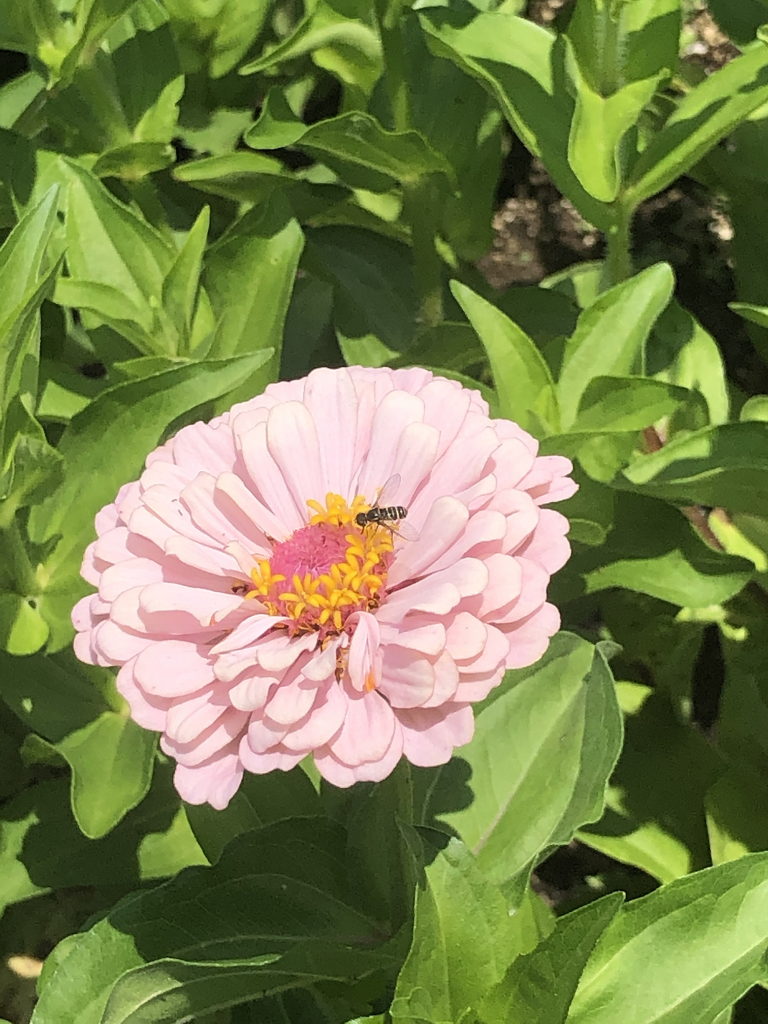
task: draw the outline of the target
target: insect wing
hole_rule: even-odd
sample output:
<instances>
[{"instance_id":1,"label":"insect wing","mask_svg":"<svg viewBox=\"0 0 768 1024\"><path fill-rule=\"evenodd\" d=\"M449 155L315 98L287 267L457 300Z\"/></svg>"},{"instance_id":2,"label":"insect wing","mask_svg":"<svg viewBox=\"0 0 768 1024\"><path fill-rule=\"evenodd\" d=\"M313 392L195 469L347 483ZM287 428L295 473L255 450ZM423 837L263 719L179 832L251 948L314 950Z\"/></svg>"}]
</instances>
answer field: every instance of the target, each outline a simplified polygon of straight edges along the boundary
<instances>
[{"instance_id":1,"label":"insect wing","mask_svg":"<svg viewBox=\"0 0 768 1024\"><path fill-rule=\"evenodd\" d=\"M396 503L397 492L399 491L401 480L401 476L398 472L390 476L380 489L373 507L385 507Z\"/></svg>"},{"instance_id":2,"label":"insect wing","mask_svg":"<svg viewBox=\"0 0 768 1024\"><path fill-rule=\"evenodd\" d=\"M391 524L392 531L406 540L411 541L419 539L420 533L410 524L405 520L400 519L396 524Z\"/></svg>"}]
</instances>

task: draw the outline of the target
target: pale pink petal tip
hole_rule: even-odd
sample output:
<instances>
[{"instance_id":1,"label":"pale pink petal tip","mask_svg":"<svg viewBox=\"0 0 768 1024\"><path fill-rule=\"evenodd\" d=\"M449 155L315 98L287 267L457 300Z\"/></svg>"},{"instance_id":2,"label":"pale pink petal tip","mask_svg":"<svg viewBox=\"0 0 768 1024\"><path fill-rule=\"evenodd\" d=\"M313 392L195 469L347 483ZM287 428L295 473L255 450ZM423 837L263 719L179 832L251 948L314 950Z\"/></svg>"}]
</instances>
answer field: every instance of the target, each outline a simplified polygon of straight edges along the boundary
<instances>
[{"instance_id":1,"label":"pale pink petal tip","mask_svg":"<svg viewBox=\"0 0 768 1024\"><path fill-rule=\"evenodd\" d=\"M280 382L207 424L189 425L152 453L139 480L128 483L96 517L97 538L84 554L83 575L97 590L79 602L72 612L77 657L92 664L120 666L117 685L138 724L161 733L161 749L176 760L175 785L184 801L224 808L236 793L244 772L288 771L310 755L326 780L339 787L387 778L402 756L419 767L443 764L474 734L472 705L500 683L506 668L528 666L542 655L560 622L556 609L545 600L549 578L568 558L567 521L559 512L541 507L574 494L568 458L538 455L537 441L510 421L491 419L480 395L423 369L317 369L301 380Z\"/></svg>"}]
</instances>

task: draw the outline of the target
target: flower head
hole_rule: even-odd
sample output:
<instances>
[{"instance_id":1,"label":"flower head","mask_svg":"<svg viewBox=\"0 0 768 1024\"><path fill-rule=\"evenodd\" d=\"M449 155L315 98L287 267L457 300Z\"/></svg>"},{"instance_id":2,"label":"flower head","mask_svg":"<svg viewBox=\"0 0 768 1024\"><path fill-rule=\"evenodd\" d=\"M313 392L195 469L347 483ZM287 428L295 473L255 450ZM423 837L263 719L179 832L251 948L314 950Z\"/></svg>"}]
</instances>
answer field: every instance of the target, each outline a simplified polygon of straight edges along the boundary
<instances>
[{"instance_id":1,"label":"flower head","mask_svg":"<svg viewBox=\"0 0 768 1024\"><path fill-rule=\"evenodd\" d=\"M82 575L99 589L75 607L76 652L84 662L121 666L116 682L138 724L162 733L161 748L177 761L175 784L186 801L225 807L247 771L288 770L310 754L325 779L339 786L387 777L402 756L418 766L443 764L473 733L472 705L499 683L506 668L528 666L541 656L559 625L558 612L545 600L549 577L568 559L567 520L541 505L572 495L571 465L565 457L537 457L536 441L510 421L491 419L479 394L420 369L317 369L301 380L279 383L207 424L189 425L152 453L139 480L126 484L96 518L97 540L86 550ZM380 492L392 477L397 487L394 498Z\"/></svg>"}]
</instances>

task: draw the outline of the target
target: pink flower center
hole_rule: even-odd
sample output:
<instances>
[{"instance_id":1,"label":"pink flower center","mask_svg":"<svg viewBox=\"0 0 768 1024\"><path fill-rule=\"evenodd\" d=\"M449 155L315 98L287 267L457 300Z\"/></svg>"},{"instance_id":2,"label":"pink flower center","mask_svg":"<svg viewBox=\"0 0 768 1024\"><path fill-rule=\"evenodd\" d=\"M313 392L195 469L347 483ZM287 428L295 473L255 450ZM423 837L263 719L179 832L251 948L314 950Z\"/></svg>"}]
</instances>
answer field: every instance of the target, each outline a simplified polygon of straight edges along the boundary
<instances>
[{"instance_id":1,"label":"pink flower center","mask_svg":"<svg viewBox=\"0 0 768 1024\"><path fill-rule=\"evenodd\" d=\"M340 495L327 494L325 506L315 501L308 502L311 514L308 524L294 532L287 540L276 543L270 560L261 560L252 572L253 588L246 597L260 600L270 614L293 619L292 634L318 630L323 636L342 632L350 615L357 611L377 608L384 596L387 573L392 558L393 544L391 532L375 523L361 528L356 522L356 515L371 508L364 498L357 496L350 506Z\"/></svg>"}]
</instances>

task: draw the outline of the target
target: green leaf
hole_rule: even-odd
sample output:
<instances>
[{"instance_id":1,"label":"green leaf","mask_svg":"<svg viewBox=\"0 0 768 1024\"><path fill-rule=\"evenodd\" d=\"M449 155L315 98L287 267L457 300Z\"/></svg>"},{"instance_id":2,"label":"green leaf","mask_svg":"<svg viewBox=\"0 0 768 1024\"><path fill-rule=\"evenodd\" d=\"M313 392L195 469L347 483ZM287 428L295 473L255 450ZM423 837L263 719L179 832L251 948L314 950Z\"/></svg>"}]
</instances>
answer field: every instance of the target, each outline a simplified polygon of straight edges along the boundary
<instances>
[{"instance_id":1,"label":"green leaf","mask_svg":"<svg viewBox=\"0 0 768 1024\"><path fill-rule=\"evenodd\" d=\"M642 377L597 376L590 381L581 398L576 418L571 428L571 434L639 431L674 413L679 407L694 400L694 393L658 380ZM699 406L705 405L699 395Z\"/></svg>"},{"instance_id":2,"label":"green leaf","mask_svg":"<svg viewBox=\"0 0 768 1024\"><path fill-rule=\"evenodd\" d=\"M78 887L139 885L142 880L171 876L190 864L205 864L205 859L192 834L172 785L170 769L158 771L150 794L106 837L96 840L85 838L71 814L68 779L64 778L33 784L2 806L4 848L0 853L0 907L4 908L13 903L50 890Z\"/></svg>"},{"instance_id":3,"label":"green leaf","mask_svg":"<svg viewBox=\"0 0 768 1024\"><path fill-rule=\"evenodd\" d=\"M745 319L762 327L768 327L768 307L742 302L733 302L729 304L729 308L735 311Z\"/></svg>"},{"instance_id":4,"label":"green leaf","mask_svg":"<svg viewBox=\"0 0 768 1024\"><path fill-rule=\"evenodd\" d=\"M16 396L22 396L29 404L35 399L37 387L37 366L39 358L39 307L53 285L51 274L43 275L43 261L55 222L58 189L53 189L21 219L0 248L0 289L3 295L12 297L13 304L0 318L0 469L5 470L12 438L7 432L9 407Z\"/></svg>"},{"instance_id":5,"label":"green leaf","mask_svg":"<svg viewBox=\"0 0 768 1024\"><path fill-rule=\"evenodd\" d=\"M628 991L633 991L632 1010L634 1024L648 1024L662 1020L669 1024L689 1024L693 1021L708 1021L731 1004L764 975L765 954L768 949L768 854L756 854L733 863L715 867L690 875L626 905L604 932L583 974L568 1016L569 1024L613 1024L626 1013ZM637 986L640 977L652 978L654 983Z\"/></svg>"},{"instance_id":6,"label":"green leaf","mask_svg":"<svg viewBox=\"0 0 768 1024\"><path fill-rule=\"evenodd\" d=\"M709 422L717 424L727 421L729 412L729 396L722 356L715 340L701 325L692 314L672 299L657 321L653 331L651 342L648 346L646 368L648 375L675 385L698 391L707 403Z\"/></svg>"},{"instance_id":7,"label":"green leaf","mask_svg":"<svg viewBox=\"0 0 768 1024\"><path fill-rule=\"evenodd\" d=\"M74 815L80 829L89 838L98 839L110 832L130 809L138 805L148 791L151 783L157 736L138 725L129 717L124 713L106 712L79 730L69 734L55 746L65 758L72 769L71 801Z\"/></svg>"},{"instance_id":8,"label":"green leaf","mask_svg":"<svg viewBox=\"0 0 768 1024\"><path fill-rule=\"evenodd\" d=\"M163 306L167 311L171 320L177 327L181 340L179 347L180 354L188 354L190 350L194 317L199 295L199 285L203 258L210 221L210 209L206 206L201 211L189 232L163 284Z\"/></svg>"},{"instance_id":9,"label":"green leaf","mask_svg":"<svg viewBox=\"0 0 768 1024\"><path fill-rule=\"evenodd\" d=\"M412 254L408 247L363 229L336 227L327 227L308 232L304 265L312 275L331 284L334 290L333 322L346 363L380 366L412 346L416 332L416 300L413 281Z\"/></svg>"},{"instance_id":10,"label":"green leaf","mask_svg":"<svg viewBox=\"0 0 768 1024\"><path fill-rule=\"evenodd\" d=\"M94 176L73 163L65 163L64 169L69 185L66 226L67 232L67 262L70 274L76 281L88 282L119 290L132 306L142 310L142 322L147 321L158 328L153 333L154 342L151 352L173 354L173 339L166 336L161 324L157 324L155 311L161 308L163 283L176 257L175 249L151 226L132 210L115 199Z\"/></svg>"},{"instance_id":11,"label":"green leaf","mask_svg":"<svg viewBox=\"0 0 768 1024\"><path fill-rule=\"evenodd\" d=\"M567 34L580 67L594 90L605 96L612 96L626 82L635 82L655 76L664 71L669 75L677 66L681 16L678 0L636 0L632 3L613 4L608 0L588 0L575 8L567 27Z\"/></svg>"},{"instance_id":12,"label":"green leaf","mask_svg":"<svg viewBox=\"0 0 768 1024\"><path fill-rule=\"evenodd\" d=\"M23 656L35 653L45 644L49 634L49 626L37 611L30 599L16 593L0 592L0 650L5 651L12 655ZM0 539L0 552L2 549L2 539Z\"/></svg>"},{"instance_id":13,"label":"green leaf","mask_svg":"<svg viewBox=\"0 0 768 1024\"><path fill-rule=\"evenodd\" d=\"M362 9L363 18L350 17L359 10L349 9L349 5L314 0L307 8L306 15L280 43L240 69L241 74L249 74L266 70L306 54L311 54L316 64L329 70L350 91L350 100L355 100L355 106L363 106L381 74L381 46L376 32L364 20L369 11L366 4Z\"/></svg>"},{"instance_id":14,"label":"green leaf","mask_svg":"<svg viewBox=\"0 0 768 1024\"><path fill-rule=\"evenodd\" d=\"M581 576L584 593L593 593L613 587L628 588L677 605L698 608L725 601L739 591L753 574L751 562L714 551L700 540L682 514L661 502L640 496L620 493L616 498L614 525L601 548L576 553L569 563L567 572Z\"/></svg>"},{"instance_id":15,"label":"green leaf","mask_svg":"<svg viewBox=\"0 0 768 1024\"><path fill-rule=\"evenodd\" d=\"M768 100L768 49L762 45L757 46L736 58L705 79L685 96L663 126L652 138L631 169L624 202L631 208L660 191L691 168L707 151L715 146L729 131L749 114Z\"/></svg>"},{"instance_id":16,"label":"green leaf","mask_svg":"<svg viewBox=\"0 0 768 1024\"><path fill-rule=\"evenodd\" d=\"M739 417L741 421L768 422L768 395L755 395L748 399L742 407Z\"/></svg>"},{"instance_id":17,"label":"green leaf","mask_svg":"<svg viewBox=\"0 0 768 1024\"><path fill-rule=\"evenodd\" d=\"M41 611L53 628L51 641L55 649L67 643L72 632L68 620L73 597L85 591L78 578L82 552L92 536L92 518L103 505L113 500L119 486L138 475L145 457L173 419L218 396L229 394L251 380L273 353L268 349L246 355L203 363L189 363L107 389L71 420L61 439L58 450L64 460L64 480L47 499L32 509L29 522L30 538L39 543L61 536L59 541L44 565L48 583L40 601Z\"/></svg>"},{"instance_id":18,"label":"green leaf","mask_svg":"<svg viewBox=\"0 0 768 1024\"><path fill-rule=\"evenodd\" d=\"M452 61L483 84L497 100L515 132L534 155L540 156L559 189L572 201L584 218L602 230L607 230L611 221L610 209L585 191L568 162L568 141L574 103L564 83L564 48L556 43L552 33L528 20L498 11L481 13L467 3L450 10L433 8L419 13L419 20L435 53ZM509 39L514 39L515 45L509 46Z\"/></svg>"},{"instance_id":19,"label":"green leaf","mask_svg":"<svg viewBox=\"0 0 768 1024\"><path fill-rule=\"evenodd\" d=\"M726 507L730 511L762 515L768 507L768 433L762 423L746 421L706 428L674 439L658 451L641 457L624 470L625 477L638 491L684 505L698 504L710 507Z\"/></svg>"},{"instance_id":20,"label":"green leaf","mask_svg":"<svg viewBox=\"0 0 768 1024\"><path fill-rule=\"evenodd\" d=\"M172 32L168 23L126 37L109 51L96 47L85 63L74 70L71 82L56 92L45 104L50 134L59 147L71 155L96 154L101 158L93 167L96 175L109 174L137 179L145 168L163 167L174 161L174 154L169 145L176 132L178 105L184 89L184 80L176 54ZM70 53L62 69L63 75L78 56L78 47Z\"/></svg>"},{"instance_id":21,"label":"green leaf","mask_svg":"<svg viewBox=\"0 0 768 1024\"><path fill-rule=\"evenodd\" d=\"M212 79L218 79L234 69L243 56L249 51L262 30L272 9L270 0L226 0L216 10L215 16L208 16L211 9L191 4L186 0L166 0L165 7L169 14L183 59L184 67L190 70L208 70Z\"/></svg>"},{"instance_id":22,"label":"green leaf","mask_svg":"<svg viewBox=\"0 0 768 1024\"><path fill-rule=\"evenodd\" d=\"M524 1021L528 1024L564 1024L568 1015L568 1009L583 969L600 936L616 914L623 901L623 893L612 893L558 919L552 932L531 952L518 958L512 963L503 979L490 991L480 1007L480 1018L489 1023L505 1021Z\"/></svg>"},{"instance_id":23,"label":"green leaf","mask_svg":"<svg viewBox=\"0 0 768 1024\"><path fill-rule=\"evenodd\" d=\"M707 822L713 864L721 864L738 859L752 852L764 851L768 846L768 800L766 800L764 776L745 766L731 767L710 789L706 798Z\"/></svg>"},{"instance_id":24,"label":"green leaf","mask_svg":"<svg viewBox=\"0 0 768 1024\"><path fill-rule=\"evenodd\" d=\"M451 286L452 293L463 309L484 347L490 364L499 401L499 414L517 422L536 436L556 431L558 422L558 407L554 384L544 358L528 335L502 312L458 281L452 281Z\"/></svg>"},{"instance_id":25,"label":"green leaf","mask_svg":"<svg viewBox=\"0 0 768 1024\"><path fill-rule=\"evenodd\" d=\"M439 1024L476 1019L478 1006L490 988L501 979L510 961L521 952L514 919L509 914L506 902L500 890L487 880L464 845L456 839L451 839L426 870L426 881L417 890L412 945L399 976L390 1013L394 1024Z\"/></svg>"},{"instance_id":26,"label":"green leaf","mask_svg":"<svg viewBox=\"0 0 768 1024\"><path fill-rule=\"evenodd\" d=\"M218 242L209 249L205 263L204 280L218 324L216 335L210 354L220 357L270 348L274 354L269 367L251 386L250 394L258 392L273 376L278 364L284 322L304 239L299 226L282 205L274 204L268 207L254 208L232 226Z\"/></svg>"},{"instance_id":27,"label":"green leaf","mask_svg":"<svg viewBox=\"0 0 768 1024\"><path fill-rule=\"evenodd\" d=\"M3 699L27 726L45 738L66 760L72 771L71 796L74 815L82 832L92 839L101 838L144 798L151 783L157 735L140 728L127 715L127 707L115 692L112 674L102 669L84 668L70 655L56 659L39 657L9 658L0 654L0 665L5 670L6 678L0 690Z\"/></svg>"},{"instance_id":28,"label":"green leaf","mask_svg":"<svg viewBox=\"0 0 768 1024\"><path fill-rule=\"evenodd\" d=\"M443 174L453 178L452 169L443 156L432 149L423 136L414 131L389 132L371 115L358 111L351 112L307 126L294 115L283 93L273 89L267 97L258 121L245 134L245 143L257 150L281 149L295 145L328 165L349 186L385 192L395 182L414 184L426 175Z\"/></svg>"},{"instance_id":29,"label":"green leaf","mask_svg":"<svg viewBox=\"0 0 768 1024\"><path fill-rule=\"evenodd\" d=\"M361 907L353 863L344 859L345 831L328 820L292 818L242 836L229 845L216 866L189 870L165 885L130 896L82 936L47 980L33 1017L35 1024L123 1024L151 1020L180 1020L277 992L320 985L326 980L350 983L393 965L390 956L377 949L386 938ZM366 999L361 999L356 1012L366 1010Z\"/></svg>"},{"instance_id":30,"label":"green leaf","mask_svg":"<svg viewBox=\"0 0 768 1024\"><path fill-rule=\"evenodd\" d=\"M289 772L275 772L265 775L245 774L240 787L224 811L216 811L208 804L187 806L187 815L195 837L211 863L217 862L226 846L237 836L283 818L298 816L311 817L321 812L317 793L305 772L298 767Z\"/></svg>"},{"instance_id":31,"label":"green leaf","mask_svg":"<svg viewBox=\"0 0 768 1024\"><path fill-rule=\"evenodd\" d=\"M287 171L283 164L275 158L248 151L237 151L190 161L175 168L173 174L176 179L207 192L240 202L258 204L267 201L275 194L302 187L304 183ZM346 194L343 190L335 189L335 194Z\"/></svg>"},{"instance_id":32,"label":"green leaf","mask_svg":"<svg viewBox=\"0 0 768 1024\"><path fill-rule=\"evenodd\" d=\"M586 78L580 72L577 64L573 66L573 74L577 84L575 108L568 141L568 158L574 172L585 189L598 200L610 204L617 198L623 183L622 143L626 134L635 126L640 115L653 96L663 76L659 75L628 83L607 97L593 89Z\"/></svg>"},{"instance_id":33,"label":"green leaf","mask_svg":"<svg viewBox=\"0 0 768 1024\"><path fill-rule=\"evenodd\" d=\"M580 840L617 860L637 866L662 882L669 882L710 864L705 818L705 793L723 770L723 763L710 744L690 726L681 723L664 697L648 687L633 683L618 683L619 699L626 714L624 747L610 784L606 812L599 822L587 826L578 833Z\"/></svg>"},{"instance_id":34,"label":"green leaf","mask_svg":"<svg viewBox=\"0 0 768 1024\"><path fill-rule=\"evenodd\" d=\"M643 370L643 346L655 321L670 299L674 282L671 268L666 264L656 264L604 293L579 317L576 330L566 344L558 387L563 426L569 428L574 422L581 398L589 383L595 376L608 374L620 376Z\"/></svg>"},{"instance_id":35,"label":"green leaf","mask_svg":"<svg viewBox=\"0 0 768 1024\"><path fill-rule=\"evenodd\" d=\"M422 776L429 786L421 801L420 818L430 823L433 818L460 834L489 878L501 882L517 876L543 849L568 842L583 823L596 820L602 813L606 784L620 749L622 730L611 674L602 650L571 634L561 633L554 637L545 656L533 667L508 673L504 684L492 692L490 700L477 715L475 737L448 766Z\"/></svg>"}]
</instances>

